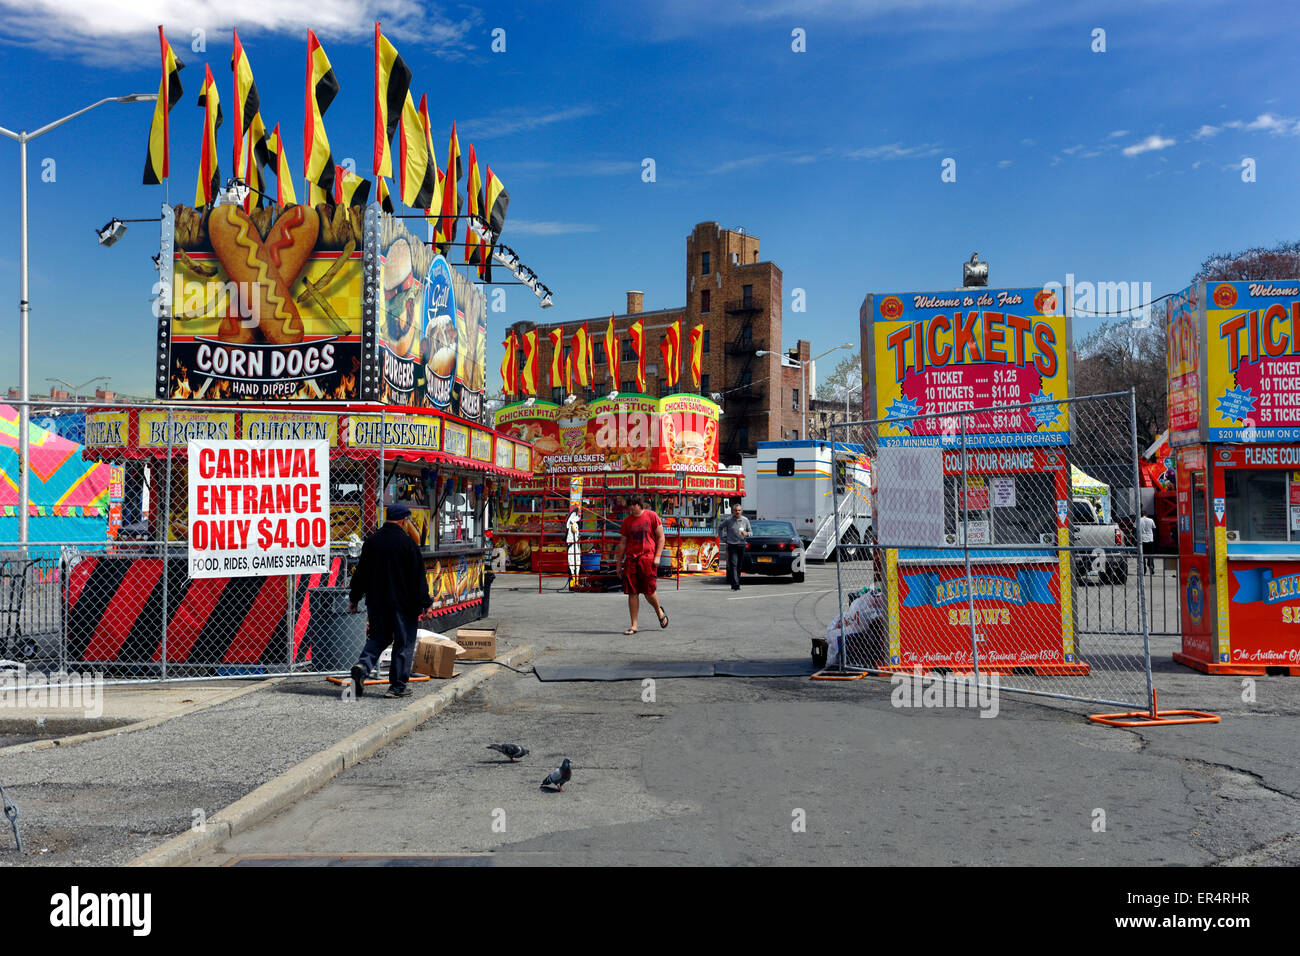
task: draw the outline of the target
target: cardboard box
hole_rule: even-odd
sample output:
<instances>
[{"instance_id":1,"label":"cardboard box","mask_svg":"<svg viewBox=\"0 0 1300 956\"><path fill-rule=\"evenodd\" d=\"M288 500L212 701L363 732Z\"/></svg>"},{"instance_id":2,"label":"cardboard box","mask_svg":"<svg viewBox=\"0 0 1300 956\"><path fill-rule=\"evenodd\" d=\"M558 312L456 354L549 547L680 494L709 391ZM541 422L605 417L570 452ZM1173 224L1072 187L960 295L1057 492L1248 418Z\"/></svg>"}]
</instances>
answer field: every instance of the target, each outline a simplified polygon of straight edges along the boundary
<instances>
[{"instance_id":1,"label":"cardboard box","mask_svg":"<svg viewBox=\"0 0 1300 956\"><path fill-rule=\"evenodd\" d=\"M449 678L453 676L453 670L457 656L465 653L464 648L444 636L428 632L421 632L415 649L412 669L414 673L427 675L436 678Z\"/></svg>"},{"instance_id":2,"label":"cardboard box","mask_svg":"<svg viewBox=\"0 0 1300 956\"><path fill-rule=\"evenodd\" d=\"M478 626L470 625L458 629L456 639L457 643L465 649L465 660L495 660L496 652L496 626Z\"/></svg>"}]
</instances>

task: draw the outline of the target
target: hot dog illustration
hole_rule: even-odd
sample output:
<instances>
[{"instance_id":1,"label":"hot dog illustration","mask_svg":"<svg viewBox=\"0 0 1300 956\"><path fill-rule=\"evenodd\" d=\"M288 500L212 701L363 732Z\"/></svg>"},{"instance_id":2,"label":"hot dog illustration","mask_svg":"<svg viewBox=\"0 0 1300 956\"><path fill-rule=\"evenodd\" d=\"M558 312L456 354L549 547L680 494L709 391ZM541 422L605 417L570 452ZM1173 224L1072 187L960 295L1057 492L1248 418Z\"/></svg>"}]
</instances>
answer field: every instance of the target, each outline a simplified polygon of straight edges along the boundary
<instances>
[{"instance_id":1,"label":"hot dog illustration","mask_svg":"<svg viewBox=\"0 0 1300 956\"><path fill-rule=\"evenodd\" d=\"M290 344L302 341L305 329L289 290L315 245L319 229L318 216L300 206L290 207L275 221L266 240L262 240L248 214L236 204L213 208L209 218L208 231L213 249L230 279L238 284L241 301L240 315L228 317L220 326L220 339L229 342L250 343L261 339L274 344ZM249 322L240 316L249 316L256 321Z\"/></svg>"}]
</instances>

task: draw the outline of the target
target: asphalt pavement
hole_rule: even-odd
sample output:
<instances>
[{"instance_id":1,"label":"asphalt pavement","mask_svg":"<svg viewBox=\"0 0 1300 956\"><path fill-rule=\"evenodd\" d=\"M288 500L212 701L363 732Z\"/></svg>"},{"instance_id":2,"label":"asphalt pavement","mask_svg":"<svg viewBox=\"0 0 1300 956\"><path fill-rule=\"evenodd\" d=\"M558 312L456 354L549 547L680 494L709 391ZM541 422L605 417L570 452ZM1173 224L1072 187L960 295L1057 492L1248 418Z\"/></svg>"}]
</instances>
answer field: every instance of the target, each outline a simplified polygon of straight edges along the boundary
<instances>
[{"instance_id":1,"label":"asphalt pavement","mask_svg":"<svg viewBox=\"0 0 1300 956\"><path fill-rule=\"evenodd\" d=\"M1219 712L1223 723L1125 730L1091 724L1083 716L1107 708L1002 693L993 720L973 708L898 707L888 679L820 683L804 678L699 678L607 683L542 683L530 675L501 674L377 755L342 774L316 793L201 860L210 864L360 854L501 865L559 864L1293 864L1300 861L1298 836L1300 681L1290 678L1206 677L1171 663L1176 638L1152 638L1155 678L1163 702ZM647 610L640 635L625 638L626 600L622 595L558 593L559 581L505 575L494 586L492 613L513 636L535 646L537 664L651 663L740 659L803 659L836 610L834 567L812 567L804 584L758 579L734 593L719 579L692 579L660 592L671 623L661 631ZM539 790L542 778L567 755L574 777L562 793ZM485 747L500 740L521 743L532 753L513 765Z\"/></svg>"}]
</instances>

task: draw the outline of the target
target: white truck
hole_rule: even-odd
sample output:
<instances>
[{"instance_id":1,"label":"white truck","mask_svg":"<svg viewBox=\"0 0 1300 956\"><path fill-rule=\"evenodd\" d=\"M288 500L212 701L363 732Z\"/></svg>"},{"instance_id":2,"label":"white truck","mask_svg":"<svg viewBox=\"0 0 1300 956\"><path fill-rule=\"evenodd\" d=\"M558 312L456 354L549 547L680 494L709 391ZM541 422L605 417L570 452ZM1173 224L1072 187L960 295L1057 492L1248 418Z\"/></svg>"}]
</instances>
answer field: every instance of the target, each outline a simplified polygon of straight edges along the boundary
<instances>
[{"instance_id":1,"label":"white truck","mask_svg":"<svg viewBox=\"0 0 1300 956\"><path fill-rule=\"evenodd\" d=\"M1074 551L1076 573L1082 580L1094 574L1100 584L1125 584L1128 574L1128 553L1114 550L1125 545L1123 533L1117 524L1103 521L1090 498L1076 495L1071 501L1071 543L1077 547L1092 547L1092 551Z\"/></svg>"},{"instance_id":2,"label":"white truck","mask_svg":"<svg viewBox=\"0 0 1300 956\"><path fill-rule=\"evenodd\" d=\"M823 561L833 556L838 543L842 560L853 560L871 538L871 463L862 446L818 440L793 441L758 442L756 455L741 458L746 490L742 505L746 513L759 519L789 520L807 545L806 558ZM835 501L839 502L839 517L835 520Z\"/></svg>"}]
</instances>

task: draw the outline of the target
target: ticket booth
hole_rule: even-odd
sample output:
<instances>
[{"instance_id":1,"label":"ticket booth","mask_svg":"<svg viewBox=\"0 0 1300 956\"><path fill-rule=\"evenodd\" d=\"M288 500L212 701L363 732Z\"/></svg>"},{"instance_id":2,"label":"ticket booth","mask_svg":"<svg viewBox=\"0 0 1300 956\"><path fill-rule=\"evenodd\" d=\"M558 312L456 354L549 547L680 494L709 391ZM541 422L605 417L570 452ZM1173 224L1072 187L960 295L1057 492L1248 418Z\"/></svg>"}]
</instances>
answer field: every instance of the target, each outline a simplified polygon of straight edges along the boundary
<instances>
[{"instance_id":1,"label":"ticket booth","mask_svg":"<svg viewBox=\"0 0 1300 956\"><path fill-rule=\"evenodd\" d=\"M1241 675L1300 674L1300 336L1300 281L1198 283L1166 301L1165 318L1171 443L1176 464L1180 602L1182 645L1174 660L1203 672Z\"/></svg>"},{"instance_id":2,"label":"ticket booth","mask_svg":"<svg viewBox=\"0 0 1300 956\"><path fill-rule=\"evenodd\" d=\"M1072 438L1069 406L1054 403L1071 396L1069 294L1061 297L1048 288L982 289L867 296L861 312L868 407L881 422L876 437L876 528L883 553L887 629L885 659L863 664L888 669L969 671L977 660L981 672L1081 675L1090 671L1076 650L1071 550L1071 474L1066 450Z\"/></svg>"}]
</instances>

